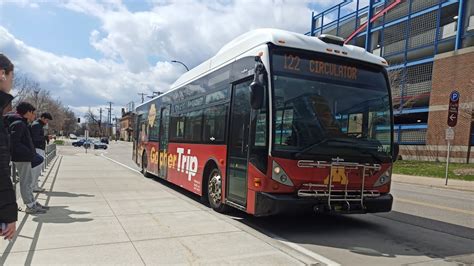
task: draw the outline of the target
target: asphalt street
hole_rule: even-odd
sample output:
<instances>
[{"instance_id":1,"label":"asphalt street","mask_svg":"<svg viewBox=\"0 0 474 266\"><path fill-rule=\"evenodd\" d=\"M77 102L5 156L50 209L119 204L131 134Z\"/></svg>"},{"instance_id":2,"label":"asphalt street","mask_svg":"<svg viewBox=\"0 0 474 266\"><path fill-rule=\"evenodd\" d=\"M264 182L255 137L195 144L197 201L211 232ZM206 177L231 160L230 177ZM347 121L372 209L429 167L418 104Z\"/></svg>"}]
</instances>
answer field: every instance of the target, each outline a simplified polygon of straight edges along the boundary
<instances>
[{"instance_id":1,"label":"asphalt street","mask_svg":"<svg viewBox=\"0 0 474 266\"><path fill-rule=\"evenodd\" d=\"M258 218L236 211L232 211L229 216L247 226L263 233L324 257L328 259L328 264L355 265L465 265L474 264L474 193L470 192L447 189L442 189L419 185L413 185L394 182L391 187L395 199L393 211L389 213L357 215L320 215L312 214L286 215ZM110 144L107 151L94 151L137 170L138 168L131 159L131 143L118 142ZM164 185L168 186L196 200L196 204L200 204L197 197L179 188L165 182L159 181Z\"/></svg>"}]
</instances>

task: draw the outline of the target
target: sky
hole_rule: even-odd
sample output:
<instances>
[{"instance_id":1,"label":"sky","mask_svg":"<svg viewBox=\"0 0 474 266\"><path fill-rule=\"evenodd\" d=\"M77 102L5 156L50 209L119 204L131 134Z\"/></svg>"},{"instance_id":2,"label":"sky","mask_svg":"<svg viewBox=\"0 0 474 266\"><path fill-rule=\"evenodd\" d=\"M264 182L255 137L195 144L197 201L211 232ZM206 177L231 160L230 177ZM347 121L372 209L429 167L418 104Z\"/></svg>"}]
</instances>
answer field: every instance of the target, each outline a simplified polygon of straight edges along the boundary
<instances>
[{"instance_id":1,"label":"sky","mask_svg":"<svg viewBox=\"0 0 474 266\"><path fill-rule=\"evenodd\" d=\"M174 81L185 72L184 66L170 62L176 60L184 62L190 69L213 56L222 46L244 33L256 28L277 28L296 32L305 33L309 31L312 11L317 13L337 4L343 0L163 0L110 0L106 1L88 0L0 0L0 52L8 56L15 65L15 71L26 74L40 83L41 87L48 90L81 117L90 107L94 112L101 107L108 107L107 102L113 102L114 112L119 117L120 109L132 101L138 104L142 101L139 93L144 92L151 96L153 91L165 92Z\"/></svg>"}]
</instances>

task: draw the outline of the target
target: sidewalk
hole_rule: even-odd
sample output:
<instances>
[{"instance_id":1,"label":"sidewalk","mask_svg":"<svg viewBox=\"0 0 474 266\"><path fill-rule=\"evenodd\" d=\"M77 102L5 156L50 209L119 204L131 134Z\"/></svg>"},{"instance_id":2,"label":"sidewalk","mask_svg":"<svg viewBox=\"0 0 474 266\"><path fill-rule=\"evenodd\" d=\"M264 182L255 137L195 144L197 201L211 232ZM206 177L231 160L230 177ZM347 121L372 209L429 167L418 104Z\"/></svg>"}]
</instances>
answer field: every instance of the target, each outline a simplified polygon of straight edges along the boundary
<instances>
[{"instance_id":1,"label":"sidewalk","mask_svg":"<svg viewBox=\"0 0 474 266\"><path fill-rule=\"evenodd\" d=\"M59 154L47 170L47 175L41 179L48 192L39 195L39 202L51 208L48 213L34 216L19 212L17 237L11 243L0 239L0 265L59 264L125 264L129 265L160 264L240 264L297 265L318 263L315 260L295 251L260 233L247 228L229 216L217 214L205 206L151 179L147 179L137 173L92 152L85 154L84 150L71 147L60 147Z\"/></svg>"},{"instance_id":2,"label":"sidewalk","mask_svg":"<svg viewBox=\"0 0 474 266\"><path fill-rule=\"evenodd\" d=\"M452 189L466 191L474 192L474 181L469 181L450 179L448 177L448 184L446 187L444 178L428 177L416 176L397 174L393 174L391 179L395 182L411 184L420 185L438 188L448 189Z\"/></svg>"}]
</instances>

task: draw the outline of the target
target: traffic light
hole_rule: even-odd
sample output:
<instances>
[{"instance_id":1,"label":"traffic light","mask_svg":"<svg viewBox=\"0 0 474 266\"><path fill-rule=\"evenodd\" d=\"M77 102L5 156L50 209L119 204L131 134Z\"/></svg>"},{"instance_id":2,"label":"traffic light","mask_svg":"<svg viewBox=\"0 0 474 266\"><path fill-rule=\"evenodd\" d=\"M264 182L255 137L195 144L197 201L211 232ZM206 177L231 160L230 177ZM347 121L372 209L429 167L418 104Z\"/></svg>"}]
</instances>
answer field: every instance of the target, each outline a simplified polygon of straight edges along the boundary
<instances>
[{"instance_id":1,"label":"traffic light","mask_svg":"<svg viewBox=\"0 0 474 266\"><path fill-rule=\"evenodd\" d=\"M77 118L77 123L80 123L80 118Z\"/></svg>"}]
</instances>

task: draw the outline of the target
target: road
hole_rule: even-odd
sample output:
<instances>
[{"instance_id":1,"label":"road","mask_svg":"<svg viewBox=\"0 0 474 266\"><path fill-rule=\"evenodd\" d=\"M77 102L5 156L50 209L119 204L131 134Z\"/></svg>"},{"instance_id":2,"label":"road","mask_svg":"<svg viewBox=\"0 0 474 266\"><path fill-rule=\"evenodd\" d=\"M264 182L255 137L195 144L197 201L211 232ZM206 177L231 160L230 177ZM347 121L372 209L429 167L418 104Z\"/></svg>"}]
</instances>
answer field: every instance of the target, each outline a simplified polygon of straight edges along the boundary
<instances>
[{"instance_id":1,"label":"road","mask_svg":"<svg viewBox=\"0 0 474 266\"><path fill-rule=\"evenodd\" d=\"M234 210L228 215L238 221L269 236L282 240L329 259L329 264L356 265L474 265L474 193L462 191L443 189L400 183L392 183L392 192L395 199L393 211L389 213L358 215L286 215L258 218ZM132 168L138 169L131 159L131 143L112 143L104 155ZM197 198L179 188L169 185L179 192L196 199L196 204L200 204Z\"/></svg>"}]
</instances>

